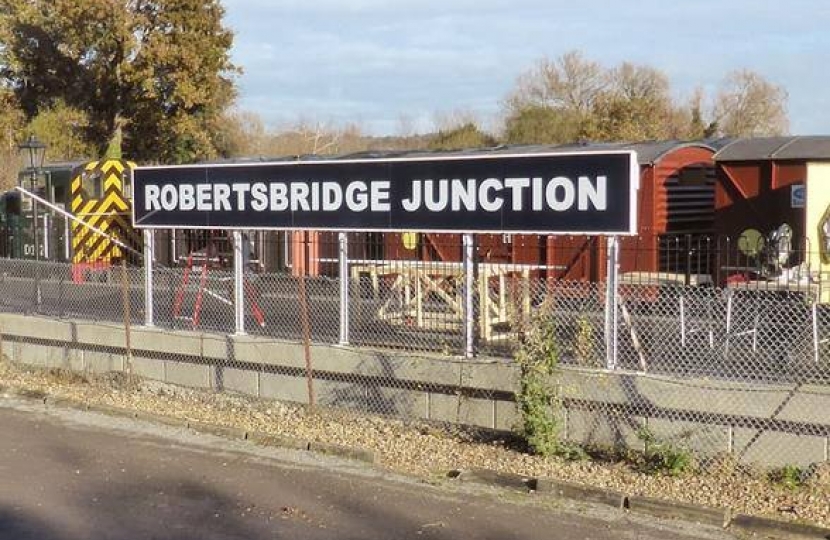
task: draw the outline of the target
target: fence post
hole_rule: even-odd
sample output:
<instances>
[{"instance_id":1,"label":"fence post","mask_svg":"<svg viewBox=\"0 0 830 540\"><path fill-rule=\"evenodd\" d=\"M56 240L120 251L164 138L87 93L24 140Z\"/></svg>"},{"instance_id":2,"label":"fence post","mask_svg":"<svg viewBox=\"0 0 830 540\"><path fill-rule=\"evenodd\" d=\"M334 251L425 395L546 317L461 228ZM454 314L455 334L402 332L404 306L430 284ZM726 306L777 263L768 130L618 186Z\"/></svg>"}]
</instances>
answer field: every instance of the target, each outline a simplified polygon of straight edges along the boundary
<instances>
[{"instance_id":1,"label":"fence post","mask_svg":"<svg viewBox=\"0 0 830 540\"><path fill-rule=\"evenodd\" d=\"M241 231L235 230L233 233L233 250L234 272L234 298L235 332L236 335L245 335L244 298L244 271L243 248L243 236Z\"/></svg>"},{"instance_id":2,"label":"fence post","mask_svg":"<svg viewBox=\"0 0 830 540\"><path fill-rule=\"evenodd\" d=\"M607 266L605 314L606 369L615 370L617 366L617 340L618 318L617 314L618 308L617 304L618 296L618 241L616 237L608 237L607 242Z\"/></svg>"},{"instance_id":3,"label":"fence post","mask_svg":"<svg viewBox=\"0 0 830 540\"><path fill-rule=\"evenodd\" d=\"M153 266L155 258L154 231L149 229L142 230L143 238L144 282L145 314L145 326L150 327L154 327L154 296L153 273Z\"/></svg>"},{"instance_id":4,"label":"fence post","mask_svg":"<svg viewBox=\"0 0 830 540\"><path fill-rule=\"evenodd\" d=\"M35 260L38 261L41 259L40 252L39 226L38 207L38 202L32 197L32 214L33 216L32 220L33 234L34 250Z\"/></svg>"},{"instance_id":5,"label":"fence post","mask_svg":"<svg viewBox=\"0 0 830 540\"><path fill-rule=\"evenodd\" d=\"M339 344L345 346L349 344L349 328L350 322L349 318L350 290L350 286L348 262L348 238L347 233L341 231L338 235L339 249L338 256L340 287L340 321Z\"/></svg>"},{"instance_id":6,"label":"fence post","mask_svg":"<svg viewBox=\"0 0 830 540\"><path fill-rule=\"evenodd\" d=\"M35 264L35 313L40 313L42 304L41 276L40 259L40 243L38 227L38 204L36 200L32 199L32 207L33 217L32 221L33 233Z\"/></svg>"},{"instance_id":7,"label":"fence post","mask_svg":"<svg viewBox=\"0 0 830 540\"><path fill-rule=\"evenodd\" d=\"M71 248L70 228L69 223L69 218L66 216L64 216L64 251L66 262L72 263Z\"/></svg>"},{"instance_id":8,"label":"fence post","mask_svg":"<svg viewBox=\"0 0 830 540\"><path fill-rule=\"evenodd\" d=\"M306 277L309 270L309 264L310 259L309 252L310 232L302 232L302 258L303 263L299 277L299 289L300 313L306 369L307 389L307 395L309 404L309 408L313 410L315 406L315 399L313 365L310 346L311 336L311 328L306 281Z\"/></svg>"},{"instance_id":9,"label":"fence post","mask_svg":"<svg viewBox=\"0 0 830 540\"><path fill-rule=\"evenodd\" d=\"M121 264L123 313L125 334L127 372L132 375L133 369L133 360L131 342L131 286L128 274L126 259L122 258Z\"/></svg>"},{"instance_id":10,"label":"fence post","mask_svg":"<svg viewBox=\"0 0 830 540\"><path fill-rule=\"evenodd\" d=\"M464 324L465 346L465 357L472 358L475 354L475 309L474 296L475 292L474 257L474 235L468 233L463 235L463 263L465 283L464 290Z\"/></svg>"},{"instance_id":11,"label":"fence post","mask_svg":"<svg viewBox=\"0 0 830 540\"><path fill-rule=\"evenodd\" d=\"M51 230L49 217L49 213L45 213L42 217L43 223L42 227L43 229L43 251L45 260L50 260L50 249L49 238Z\"/></svg>"}]
</instances>

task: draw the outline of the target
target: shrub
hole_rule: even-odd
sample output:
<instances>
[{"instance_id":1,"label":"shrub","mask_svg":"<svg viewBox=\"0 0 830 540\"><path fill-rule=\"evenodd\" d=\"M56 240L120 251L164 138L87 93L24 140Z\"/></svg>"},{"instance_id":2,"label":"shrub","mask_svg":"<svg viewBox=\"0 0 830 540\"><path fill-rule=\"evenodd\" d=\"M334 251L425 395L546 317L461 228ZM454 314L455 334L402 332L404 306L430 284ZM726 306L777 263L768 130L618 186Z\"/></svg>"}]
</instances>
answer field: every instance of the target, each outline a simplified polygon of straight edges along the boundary
<instances>
[{"instance_id":1,"label":"shrub","mask_svg":"<svg viewBox=\"0 0 830 540\"><path fill-rule=\"evenodd\" d=\"M523 335L522 343L515 357L521 369L520 389L517 398L521 419L520 432L533 452L543 456L558 456L568 459L582 459L586 454L579 448L562 441L561 433L562 425L561 414L562 404L551 382L558 366L560 354L557 344L555 322L546 309L542 308L531 318Z\"/></svg>"},{"instance_id":2,"label":"shrub","mask_svg":"<svg viewBox=\"0 0 830 540\"><path fill-rule=\"evenodd\" d=\"M695 458L689 450L664 441L658 441L653 433L646 426L638 429L637 436L644 444L644 451L641 459L635 459L635 465L644 472L651 474L666 474L672 476L678 476L692 470L695 465Z\"/></svg>"},{"instance_id":3,"label":"shrub","mask_svg":"<svg viewBox=\"0 0 830 540\"><path fill-rule=\"evenodd\" d=\"M789 464L774 470L769 473L769 480L774 483L790 489L796 489L804 485L804 481L806 475L804 470L796 465Z\"/></svg>"}]
</instances>

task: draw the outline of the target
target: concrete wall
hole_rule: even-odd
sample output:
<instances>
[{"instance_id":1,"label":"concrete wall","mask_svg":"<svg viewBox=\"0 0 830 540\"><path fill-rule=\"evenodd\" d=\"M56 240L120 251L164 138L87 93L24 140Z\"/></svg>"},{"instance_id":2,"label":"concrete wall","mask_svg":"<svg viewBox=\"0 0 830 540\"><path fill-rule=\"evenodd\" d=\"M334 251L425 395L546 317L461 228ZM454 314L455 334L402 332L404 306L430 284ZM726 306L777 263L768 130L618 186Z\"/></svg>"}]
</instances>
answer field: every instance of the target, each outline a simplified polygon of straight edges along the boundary
<instances>
[{"instance_id":1,"label":"concrete wall","mask_svg":"<svg viewBox=\"0 0 830 540\"><path fill-rule=\"evenodd\" d=\"M669 442L704 454L733 453L743 462L775 466L788 464L807 465L828 460L830 448L830 385L788 384L755 384L717 380L676 378L642 374L564 369L550 383L556 385L567 408L567 437L581 443L620 444L642 449L643 442L637 437L637 431L644 426L660 441Z\"/></svg>"},{"instance_id":2,"label":"concrete wall","mask_svg":"<svg viewBox=\"0 0 830 540\"><path fill-rule=\"evenodd\" d=\"M386 414L466 424L500 430L513 430L517 417L513 394L518 375L512 365L505 361L471 362L456 358L420 356L316 344L311 346L315 399L321 405L353 408ZM250 336L232 336L134 326L131 330L132 372L151 379L190 387L233 391L260 397L300 403L308 403L305 351L300 343ZM52 319L0 313L1 352L15 362L44 367L57 367L90 372L127 371L124 328L114 324Z\"/></svg>"},{"instance_id":3,"label":"concrete wall","mask_svg":"<svg viewBox=\"0 0 830 540\"><path fill-rule=\"evenodd\" d=\"M660 441L668 441L704 454L733 452L741 461L773 466L787 464L803 465L828 460L830 424L830 386L785 384L777 385L663 377L639 374L563 368L553 380L565 406L563 415L566 437L583 444L643 446L636 432L645 425ZM316 401L320 404L504 430L513 430L518 420L514 396L520 377L514 364L502 360L481 359L471 360L319 345L311 346ZM306 404L308 397L304 350L300 343L249 336L235 336L135 327L131 331L132 371L143 377L191 387L233 391L266 398ZM13 361L25 364L93 372L126 371L124 328L113 324L51 319L0 313L0 350Z\"/></svg>"}]
</instances>

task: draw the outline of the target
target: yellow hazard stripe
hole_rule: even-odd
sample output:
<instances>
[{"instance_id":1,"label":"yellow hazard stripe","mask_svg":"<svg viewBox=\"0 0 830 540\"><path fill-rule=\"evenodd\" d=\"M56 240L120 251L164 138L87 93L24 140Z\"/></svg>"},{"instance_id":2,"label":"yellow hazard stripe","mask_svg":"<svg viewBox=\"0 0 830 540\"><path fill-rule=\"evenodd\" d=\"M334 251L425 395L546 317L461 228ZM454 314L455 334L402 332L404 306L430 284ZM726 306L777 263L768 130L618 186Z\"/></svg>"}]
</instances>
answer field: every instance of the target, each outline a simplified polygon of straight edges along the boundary
<instances>
[{"instance_id":1,"label":"yellow hazard stripe","mask_svg":"<svg viewBox=\"0 0 830 540\"><path fill-rule=\"evenodd\" d=\"M104 173L108 174L112 173L113 168L119 175L124 173L124 167L120 161L116 160L110 160L103 163L101 168Z\"/></svg>"},{"instance_id":2,"label":"yellow hazard stripe","mask_svg":"<svg viewBox=\"0 0 830 540\"><path fill-rule=\"evenodd\" d=\"M127 171L135 167L135 163L121 160L108 160L88 162L71 181L71 207L73 215L82 219L84 223L72 223L73 262L105 262L121 256L123 251L114 240L131 242L137 240L138 236L131 223L130 205L123 195ZM84 178L85 174L100 175L102 198L90 200L84 190ZM94 231L89 227L95 227L99 232Z\"/></svg>"},{"instance_id":3,"label":"yellow hazard stripe","mask_svg":"<svg viewBox=\"0 0 830 540\"><path fill-rule=\"evenodd\" d=\"M120 177L116 175L111 175L104 180L104 192L107 192L111 190L117 190L120 194L122 187L122 182Z\"/></svg>"}]
</instances>

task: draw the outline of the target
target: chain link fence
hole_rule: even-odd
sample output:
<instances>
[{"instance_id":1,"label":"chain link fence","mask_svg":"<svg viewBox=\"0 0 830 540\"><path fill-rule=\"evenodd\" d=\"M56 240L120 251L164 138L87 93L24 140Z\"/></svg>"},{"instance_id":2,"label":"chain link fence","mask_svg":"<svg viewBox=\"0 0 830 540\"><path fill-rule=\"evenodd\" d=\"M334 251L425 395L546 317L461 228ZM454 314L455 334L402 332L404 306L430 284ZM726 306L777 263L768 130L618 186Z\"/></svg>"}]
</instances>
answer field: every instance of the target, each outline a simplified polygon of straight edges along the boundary
<instances>
[{"instance_id":1,"label":"chain link fence","mask_svg":"<svg viewBox=\"0 0 830 540\"><path fill-rule=\"evenodd\" d=\"M584 444L643 446L643 433L705 455L728 453L749 461L797 463L827 460L830 423L825 412L830 404L830 309L823 299L820 279L788 281L754 273L749 280L714 275L718 254L680 248L698 261L676 260L671 268L609 272L610 246L597 240L588 260L566 253L550 257L551 243L514 244L512 254L499 253L496 240L465 244L459 235L440 238L358 234L248 233L234 241L223 233L212 238L155 237L155 247L167 249L150 268L115 264L80 270L74 264L9 258L0 260L0 310L110 328L132 327L132 344L121 335L85 347L99 356L96 369L120 369L116 359L126 345L136 357L153 357L142 373L155 377L156 364L166 380L284 400L342 407L403 417L465 423L508 431L518 425L515 397L519 372L512 360L526 335L542 317L551 327L561 370L555 382L566 438ZM562 260L580 260L596 279L572 279ZM642 260L672 260L672 256L642 253ZM242 257L241 271L234 271L234 256Z\"/></svg>"}]
</instances>

